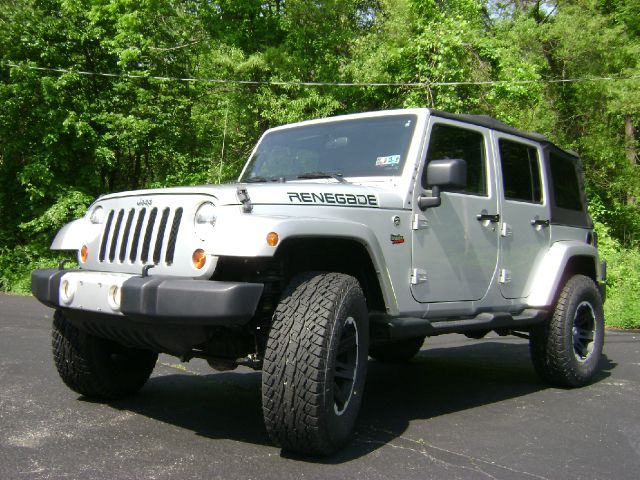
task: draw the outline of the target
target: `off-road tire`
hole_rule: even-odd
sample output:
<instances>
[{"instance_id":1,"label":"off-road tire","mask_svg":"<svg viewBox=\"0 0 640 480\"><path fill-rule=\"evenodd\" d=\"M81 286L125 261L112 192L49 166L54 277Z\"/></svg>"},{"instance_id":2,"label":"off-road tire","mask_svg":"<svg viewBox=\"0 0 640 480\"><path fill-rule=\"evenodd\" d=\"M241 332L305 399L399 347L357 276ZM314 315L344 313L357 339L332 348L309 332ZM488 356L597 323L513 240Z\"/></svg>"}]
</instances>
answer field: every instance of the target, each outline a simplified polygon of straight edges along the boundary
<instances>
[{"instance_id":1,"label":"off-road tire","mask_svg":"<svg viewBox=\"0 0 640 480\"><path fill-rule=\"evenodd\" d=\"M368 314L365 300L358 281L353 277L339 273L306 273L296 277L286 289L275 311L265 351L262 379L262 403L265 426L273 442L285 450L306 454L325 455L335 452L347 442L352 432L360 406L365 381L368 352Z\"/></svg>"},{"instance_id":2,"label":"off-road tire","mask_svg":"<svg viewBox=\"0 0 640 480\"><path fill-rule=\"evenodd\" d=\"M131 395L139 390L149 378L155 365L158 354L150 351L125 347L115 342L89 334L72 325L61 311L55 311L52 335L52 345L54 361L59 374L66 385L74 391L89 398L105 400L115 400Z\"/></svg>"},{"instance_id":3,"label":"off-road tire","mask_svg":"<svg viewBox=\"0 0 640 480\"><path fill-rule=\"evenodd\" d=\"M424 335L419 337L413 337L379 345L370 348L369 355L377 361L388 363L402 363L407 362L413 358L420 351L425 339Z\"/></svg>"},{"instance_id":4,"label":"off-road tire","mask_svg":"<svg viewBox=\"0 0 640 480\"><path fill-rule=\"evenodd\" d=\"M575 275L566 282L559 295L553 312L549 321L537 326L530 333L530 352L534 367L541 378L553 386L574 388L588 384L597 371L602 352L604 340L604 319L602 299L593 280L583 275Z\"/></svg>"}]
</instances>

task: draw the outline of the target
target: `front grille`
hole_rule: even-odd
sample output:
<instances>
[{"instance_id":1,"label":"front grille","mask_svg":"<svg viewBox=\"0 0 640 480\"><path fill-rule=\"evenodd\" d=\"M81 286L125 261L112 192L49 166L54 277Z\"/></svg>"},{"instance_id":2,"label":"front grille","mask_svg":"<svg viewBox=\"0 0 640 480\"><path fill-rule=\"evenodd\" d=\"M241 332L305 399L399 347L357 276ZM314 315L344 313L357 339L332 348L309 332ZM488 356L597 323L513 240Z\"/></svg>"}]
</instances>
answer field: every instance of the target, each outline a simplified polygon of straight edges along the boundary
<instances>
[{"instance_id":1,"label":"front grille","mask_svg":"<svg viewBox=\"0 0 640 480\"><path fill-rule=\"evenodd\" d=\"M183 211L182 208L172 209L167 207L159 211L156 207L149 209L145 207L137 209L113 209L108 211L107 218L100 243L99 261L103 263L123 263L128 259L129 263L158 264L162 261L167 265L171 265L173 262L178 233Z\"/></svg>"}]
</instances>

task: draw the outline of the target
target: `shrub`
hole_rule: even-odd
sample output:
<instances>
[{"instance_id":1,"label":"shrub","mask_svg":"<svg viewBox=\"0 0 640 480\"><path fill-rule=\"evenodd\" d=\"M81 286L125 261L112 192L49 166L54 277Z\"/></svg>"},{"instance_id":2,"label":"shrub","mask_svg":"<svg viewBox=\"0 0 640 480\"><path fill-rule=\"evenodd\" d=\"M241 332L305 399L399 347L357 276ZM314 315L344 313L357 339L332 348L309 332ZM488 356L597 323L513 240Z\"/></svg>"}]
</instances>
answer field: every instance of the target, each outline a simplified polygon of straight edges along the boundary
<instances>
[{"instance_id":1,"label":"shrub","mask_svg":"<svg viewBox=\"0 0 640 480\"><path fill-rule=\"evenodd\" d=\"M605 304L605 316L607 326L621 328L640 328L640 303L637 298L640 291L640 252L635 245L625 246L610 236L608 227L596 221L596 229L599 241L599 250L601 258L607 262L607 298Z\"/></svg>"}]
</instances>

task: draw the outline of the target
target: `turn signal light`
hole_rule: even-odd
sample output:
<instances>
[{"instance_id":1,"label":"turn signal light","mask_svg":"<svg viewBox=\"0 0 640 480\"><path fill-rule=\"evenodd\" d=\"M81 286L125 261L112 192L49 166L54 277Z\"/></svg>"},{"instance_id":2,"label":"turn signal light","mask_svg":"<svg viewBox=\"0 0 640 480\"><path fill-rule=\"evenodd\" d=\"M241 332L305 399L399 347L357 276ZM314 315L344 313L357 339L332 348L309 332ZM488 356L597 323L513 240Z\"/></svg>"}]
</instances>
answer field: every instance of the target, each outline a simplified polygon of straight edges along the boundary
<instances>
[{"instance_id":1,"label":"turn signal light","mask_svg":"<svg viewBox=\"0 0 640 480\"><path fill-rule=\"evenodd\" d=\"M279 240L279 235L275 232L269 232L267 236L267 244L272 247L274 247L278 244Z\"/></svg>"},{"instance_id":2,"label":"turn signal light","mask_svg":"<svg viewBox=\"0 0 640 480\"><path fill-rule=\"evenodd\" d=\"M192 262L195 268L197 269L201 269L205 266L206 260L206 255L203 249L198 249L193 252L192 257Z\"/></svg>"},{"instance_id":3,"label":"turn signal light","mask_svg":"<svg viewBox=\"0 0 640 480\"><path fill-rule=\"evenodd\" d=\"M83 245L80 251L80 259L82 263L86 263L88 256L88 247L85 245Z\"/></svg>"}]
</instances>

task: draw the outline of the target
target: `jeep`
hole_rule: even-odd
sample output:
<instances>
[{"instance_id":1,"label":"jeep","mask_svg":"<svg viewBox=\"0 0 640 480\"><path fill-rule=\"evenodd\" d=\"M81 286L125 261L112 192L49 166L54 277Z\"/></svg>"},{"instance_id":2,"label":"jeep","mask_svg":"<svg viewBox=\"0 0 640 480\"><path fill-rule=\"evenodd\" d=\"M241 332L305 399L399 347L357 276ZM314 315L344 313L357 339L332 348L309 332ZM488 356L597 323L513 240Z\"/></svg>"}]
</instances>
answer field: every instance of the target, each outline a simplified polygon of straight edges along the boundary
<instances>
[{"instance_id":1,"label":"jeep","mask_svg":"<svg viewBox=\"0 0 640 480\"><path fill-rule=\"evenodd\" d=\"M242 365L262 370L262 407L266 429L274 443L286 450L311 454L332 454L350 438L360 408L369 356L381 362L408 362L420 349L426 337L454 332L478 339L491 332L528 338L533 366L543 380L554 386L577 387L589 383L596 373L604 344L604 265L599 261L596 237L587 207L579 158L539 134L520 131L487 116L454 114L422 108L347 115L302 122L270 129L261 137L235 184L197 186L130 191L101 196L89 208L85 216L64 226L53 240L51 249L76 251L79 269L39 269L32 273L32 291L39 300L55 310L52 337L54 362L65 385L88 398L111 400L135 393L148 381L160 352L185 360L202 358L219 371Z\"/></svg>"}]
</instances>

